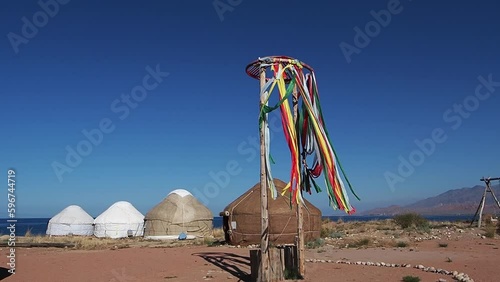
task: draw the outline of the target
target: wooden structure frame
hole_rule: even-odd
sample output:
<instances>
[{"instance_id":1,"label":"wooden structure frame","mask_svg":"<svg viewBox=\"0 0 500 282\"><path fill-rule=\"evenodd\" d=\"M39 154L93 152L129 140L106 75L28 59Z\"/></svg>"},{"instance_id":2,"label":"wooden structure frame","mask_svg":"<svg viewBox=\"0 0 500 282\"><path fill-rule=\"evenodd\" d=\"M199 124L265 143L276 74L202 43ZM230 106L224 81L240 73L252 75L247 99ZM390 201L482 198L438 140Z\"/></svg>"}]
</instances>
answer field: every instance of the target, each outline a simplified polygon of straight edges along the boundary
<instances>
[{"instance_id":1,"label":"wooden structure frame","mask_svg":"<svg viewBox=\"0 0 500 282\"><path fill-rule=\"evenodd\" d=\"M496 203L500 210L500 203L493 190L490 185L491 181L500 180L500 177L490 178L492 177L484 178L484 177L479 180L485 182L485 189L479 205L473 218L471 221L471 226L472 226L478 216L478 228L481 228L483 210L484 210L485 201L487 193L491 193Z\"/></svg>"}]
</instances>

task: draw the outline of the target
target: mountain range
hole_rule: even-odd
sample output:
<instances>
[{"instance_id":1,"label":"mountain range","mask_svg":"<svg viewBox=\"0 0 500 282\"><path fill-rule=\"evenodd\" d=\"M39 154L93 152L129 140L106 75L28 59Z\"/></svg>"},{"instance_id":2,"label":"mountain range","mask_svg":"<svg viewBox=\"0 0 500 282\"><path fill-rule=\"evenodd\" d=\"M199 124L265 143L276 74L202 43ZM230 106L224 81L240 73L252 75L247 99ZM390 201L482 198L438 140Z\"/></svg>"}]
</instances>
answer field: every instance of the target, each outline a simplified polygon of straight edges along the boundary
<instances>
[{"instance_id":1,"label":"mountain range","mask_svg":"<svg viewBox=\"0 0 500 282\"><path fill-rule=\"evenodd\" d=\"M485 186L478 185L471 188L452 189L436 196L421 200L408 205L394 205L382 208L377 208L366 211L360 212L359 215L386 215L390 216L407 212L415 212L424 215L462 215L475 214L485 190ZM486 193L485 208L484 206L483 214L487 214L489 213L496 214L500 213L500 207L497 206L491 193ZM500 185L493 185L491 187L496 197L500 202Z\"/></svg>"}]
</instances>

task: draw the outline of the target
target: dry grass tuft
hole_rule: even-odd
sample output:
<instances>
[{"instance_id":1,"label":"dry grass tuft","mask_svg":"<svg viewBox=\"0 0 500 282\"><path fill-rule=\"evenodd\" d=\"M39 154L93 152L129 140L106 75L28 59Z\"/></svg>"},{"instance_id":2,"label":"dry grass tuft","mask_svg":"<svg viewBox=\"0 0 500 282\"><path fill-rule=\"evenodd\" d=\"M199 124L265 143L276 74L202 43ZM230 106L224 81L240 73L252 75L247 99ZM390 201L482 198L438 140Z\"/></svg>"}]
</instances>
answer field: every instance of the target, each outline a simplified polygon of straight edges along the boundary
<instances>
[{"instance_id":1,"label":"dry grass tuft","mask_svg":"<svg viewBox=\"0 0 500 282\"><path fill-rule=\"evenodd\" d=\"M32 230L31 228L28 228L24 236L26 237L30 237L33 236L31 229Z\"/></svg>"},{"instance_id":2,"label":"dry grass tuft","mask_svg":"<svg viewBox=\"0 0 500 282\"><path fill-rule=\"evenodd\" d=\"M224 239L225 237L225 236L224 232L222 228L214 228L212 232L213 237L219 239Z\"/></svg>"}]
</instances>

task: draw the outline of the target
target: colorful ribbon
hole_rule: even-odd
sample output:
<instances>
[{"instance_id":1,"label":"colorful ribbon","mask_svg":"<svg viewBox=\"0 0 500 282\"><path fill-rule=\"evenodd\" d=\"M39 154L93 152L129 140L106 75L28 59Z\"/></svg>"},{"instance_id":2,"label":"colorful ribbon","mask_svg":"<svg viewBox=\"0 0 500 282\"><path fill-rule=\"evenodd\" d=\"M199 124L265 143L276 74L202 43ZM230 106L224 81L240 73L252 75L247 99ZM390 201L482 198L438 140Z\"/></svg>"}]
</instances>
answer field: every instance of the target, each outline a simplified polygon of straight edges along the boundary
<instances>
[{"instance_id":1,"label":"colorful ribbon","mask_svg":"<svg viewBox=\"0 0 500 282\"><path fill-rule=\"evenodd\" d=\"M274 76L269 79L261 90L261 110L259 120L259 125L265 127L264 134L266 149L265 163L267 174L267 183L274 200L277 196L277 191L274 185L270 167L272 160L270 153L270 134L267 121L269 113L279 108L281 113L282 127L291 155L291 164L290 181L280 194L284 195L289 191L291 195L291 202L305 204L302 195L303 190L311 195L311 187L315 188L316 192L322 192L315 180L323 173L330 205L335 210L339 209L351 214L355 212L355 208L351 206L339 169L346 180L351 192L359 200L341 165L333 146L324 123L314 71L304 74L302 64L295 60L285 60L270 57L262 59L270 66ZM298 95L298 105L300 109L295 122L291 105L294 88ZM269 107L269 99L276 87L279 93L279 102L273 107ZM307 157L312 155L314 157L311 168L307 165Z\"/></svg>"}]
</instances>

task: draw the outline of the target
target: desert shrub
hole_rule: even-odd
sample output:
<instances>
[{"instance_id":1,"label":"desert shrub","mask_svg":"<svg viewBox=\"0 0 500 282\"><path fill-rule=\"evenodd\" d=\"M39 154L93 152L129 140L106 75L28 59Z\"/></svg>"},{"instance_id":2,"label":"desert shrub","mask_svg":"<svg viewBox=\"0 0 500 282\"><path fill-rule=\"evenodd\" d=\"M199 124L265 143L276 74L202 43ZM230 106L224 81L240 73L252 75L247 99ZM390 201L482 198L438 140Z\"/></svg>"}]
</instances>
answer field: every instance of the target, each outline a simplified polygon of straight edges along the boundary
<instances>
[{"instance_id":1,"label":"desert shrub","mask_svg":"<svg viewBox=\"0 0 500 282\"><path fill-rule=\"evenodd\" d=\"M330 228L326 227L323 226L321 229L320 233L320 237L322 238L329 237L329 236L332 231Z\"/></svg>"},{"instance_id":2,"label":"desert shrub","mask_svg":"<svg viewBox=\"0 0 500 282\"><path fill-rule=\"evenodd\" d=\"M329 235L329 237L334 238L342 238L346 235L342 232L340 232L332 231Z\"/></svg>"},{"instance_id":3,"label":"desert shrub","mask_svg":"<svg viewBox=\"0 0 500 282\"><path fill-rule=\"evenodd\" d=\"M490 223L485 226L485 232L484 236L488 238L494 238L496 230L496 226L495 225Z\"/></svg>"},{"instance_id":4,"label":"desert shrub","mask_svg":"<svg viewBox=\"0 0 500 282\"><path fill-rule=\"evenodd\" d=\"M422 280L419 277L415 276L404 276L402 279L402 281L407 282L419 282Z\"/></svg>"},{"instance_id":5,"label":"desert shrub","mask_svg":"<svg viewBox=\"0 0 500 282\"><path fill-rule=\"evenodd\" d=\"M484 221L486 225L488 225L492 224L492 216L493 218L492 214L486 214L484 217Z\"/></svg>"},{"instance_id":6,"label":"desert shrub","mask_svg":"<svg viewBox=\"0 0 500 282\"><path fill-rule=\"evenodd\" d=\"M405 229L412 227L413 227L420 230L425 230L429 229L429 223L427 219L416 213L404 213L406 214L402 214L394 216L394 222L402 228Z\"/></svg>"},{"instance_id":7,"label":"desert shrub","mask_svg":"<svg viewBox=\"0 0 500 282\"><path fill-rule=\"evenodd\" d=\"M408 243L403 241L400 241L396 243L396 246L402 248L407 247L408 245Z\"/></svg>"},{"instance_id":8,"label":"desert shrub","mask_svg":"<svg viewBox=\"0 0 500 282\"><path fill-rule=\"evenodd\" d=\"M371 242L372 241L368 238L364 238L362 239L356 240L355 242L349 243L349 247L354 248L356 248L369 245Z\"/></svg>"},{"instance_id":9,"label":"desert shrub","mask_svg":"<svg viewBox=\"0 0 500 282\"><path fill-rule=\"evenodd\" d=\"M446 243L439 243L438 246L444 248L448 246L448 244Z\"/></svg>"},{"instance_id":10,"label":"desert shrub","mask_svg":"<svg viewBox=\"0 0 500 282\"><path fill-rule=\"evenodd\" d=\"M332 238L341 238L345 236L346 235L342 232L337 231L331 228L323 226L321 229L320 233L320 237L323 238L329 237Z\"/></svg>"},{"instance_id":11,"label":"desert shrub","mask_svg":"<svg viewBox=\"0 0 500 282\"><path fill-rule=\"evenodd\" d=\"M325 243L324 239L320 238L317 239L306 243L305 247L309 249L313 249L317 248L322 247Z\"/></svg>"},{"instance_id":12,"label":"desert shrub","mask_svg":"<svg viewBox=\"0 0 500 282\"><path fill-rule=\"evenodd\" d=\"M358 245L361 246L368 245L370 243L370 239L369 238L365 238L363 239L362 239L358 241Z\"/></svg>"}]
</instances>

